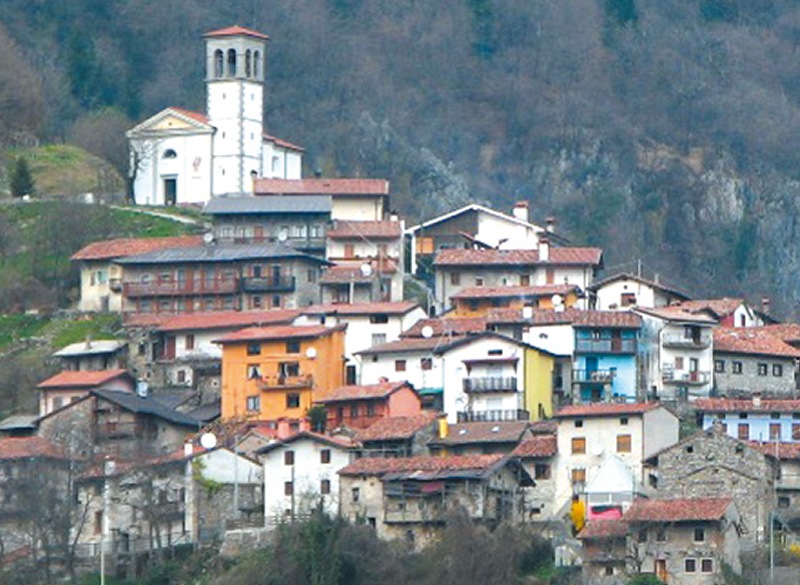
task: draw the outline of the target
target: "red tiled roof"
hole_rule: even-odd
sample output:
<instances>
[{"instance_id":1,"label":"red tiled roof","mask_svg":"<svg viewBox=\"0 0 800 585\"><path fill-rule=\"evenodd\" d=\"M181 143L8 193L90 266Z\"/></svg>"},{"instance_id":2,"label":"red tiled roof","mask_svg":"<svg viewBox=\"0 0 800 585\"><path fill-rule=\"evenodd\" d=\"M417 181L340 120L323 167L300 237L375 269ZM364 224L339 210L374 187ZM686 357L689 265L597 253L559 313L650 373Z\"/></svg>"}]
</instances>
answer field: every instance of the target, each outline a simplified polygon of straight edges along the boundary
<instances>
[{"instance_id":1,"label":"red tiled roof","mask_svg":"<svg viewBox=\"0 0 800 585\"><path fill-rule=\"evenodd\" d=\"M302 315L328 315L332 314L345 315L361 315L388 314L403 315L418 307L416 303L408 301L392 302L358 303L353 304L345 303L332 303L328 304L312 305L302 310Z\"/></svg>"},{"instance_id":2,"label":"red tiled roof","mask_svg":"<svg viewBox=\"0 0 800 585\"><path fill-rule=\"evenodd\" d=\"M522 309L506 308L492 308L487 312L487 316L485 320L488 324L504 324L515 323L537 325L547 325L572 324L572 309L568 309L563 311L558 311L539 309L532 310L530 319L524 318Z\"/></svg>"},{"instance_id":3,"label":"red tiled roof","mask_svg":"<svg viewBox=\"0 0 800 585\"><path fill-rule=\"evenodd\" d=\"M480 333L486 331L487 325L487 319L483 317L454 318L438 318L422 319L418 321L410 328L401 334L403 338L422 337L422 330L426 327L432 328L432 337L438 337L448 335L453 335L458 336L470 333Z\"/></svg>"},{"instance_id":4,"label":"red tiled roof","mask_svg":"<svg viewBox=\"0 0 800 585\"><path fill-rule=\"evenodd\" d=\"M305 150L304 148L289 142L263 132L262 137L267 140L275 143L275 145L284 148L301 152Z\"/></svg>"},{"instance_id":5,"label":"red tiled roof","mask_svg":"<svg viewBox=\"0 0 800 585\"><path fill-rule=\"evenodd\" d=\"M349 239L358 238L381 239L395 239L400 238L402 234L401 225L399 221L362 221L336 220L332 228L327 231L327 237L333 239Z\"/></svg>"},{"instance_id":6,"label":"red tiled roof","mask_svg":"<svg viewBox=\"0 0 800 585\"><path fill-rule=\"evenodd\" d=\"M71 260L103 260L136 255L163 249L189 247L202 245L202 236L181 236L177 237L151 238L127 238L93 242L72 255Z\"/></svg>"},{"instance_id":7,"label":"red tiled roof","mask_svg":"<svg viewBox=\"0 0 800 585\"><path fill-rule=\"evenodd\" d=\"M170 109L182 115L190 118L198 122L205 124L209 124L209 120L208 116L202 113L185 109L178 107L170 107Z\"/></svg>"},{"instance_id":8,"label":"red tiled roof","mask_svg":"<svg viewBox=\"0 0 800 585\"><path fill-rule=\"evenodd\" d=\"M732 498L683 498L681 499L637 499L623 516L623 520L627 522L651 521L660 522L703 521L713 521L721 519L725 514L732 501Z\"/></svg>"},{"instance_id":9,"label":"red tiled roof","mask_svg":"<svg viewBox=\"0 0 800 585\"><path fill-rule=\"evenodd\" d=\"M309 439L315 442L333 446L344 449L348 449L356 445L353 440L347 437L327 435L305 430L294 434L284 439L272 442L260 448L256 449L256 453L263 454L271 451L281 446L292 443L305 438Z\"/></svg>"},{"instance_id":10,"label":"red tiled roof","mask_svg":"<svg viewBox=\"0 0 800 585\"><path fill-rule=\"evenodd\" d=\"M774 324L750 328L751 329L763 331L772 335L788 343L800 343L800 324L794 323L786 323L782 324Z\"/></svg>"},{"instance_id":11,"label":"red tiled roof","mask_svg":"<svg viewBox=\"0 0 800 585\"><path fill-rule=\"evenodd\" d=\"M625 414L642 414L651 410L661 407L661 404L657 402L650 402L648 403L597 403L570 405L562 408L553 416L556 418L562 418L584 416L615 416Z\"/></svg>"},{"instance_id":12,"label":"red tiled roof","mask_svg":"<svg viewBox=\"0 0 800 585\"><path fill-rule=\"evenodd\" d=\"M520 266L546 264L557 265L600 265L602 258L602 250L598 248L554 248L550 250L549 260L545 261L540 260L538 250L507 250L485 249L448 249L442 250L437 254L434 262L435 266L474 266L511 265Z\"/></svg>"},{"instance_id":13,"label":"red tiled roof","mask_svg":"<svg viewBox=\"0 0 800 585\"><path fill-rule=\"evenodd\" d=\"M329 327L321 325L298 326L282 325L267 327L250 327L224 336L213 341L216 343L232 343L252 341L264 341L288 339L310 338L323 337L328 335L335 331L342 331L346 329L347 324L341 324L333 327Z\"/></svg>"},{"instance_id":14,"label":"red tiled roof","mask_svg":"<svg viewBox=\"0 0 800 585\"><path fill-rule=\"evenodd\" d=\"M384 399L396 391L404 387L411 387L408 382L404 381L398 382L389 382L366 385L352 385L339 387L323 398L315 401L320 404L356 400L365 400Z\"/></svg>"},{"instance_id":15,"label":"red tiled roof","mask_svg":"<svg viewBox=\"0 0 800 585\"><path fill-rule=\"evenodd\" d=\"M628 526L626 522L619 520L590 520L576 537L580 539L594 539L621 538L626 536L628 531Z\"/></svg>"},{"instance_id":16,"label":"red tiled roof","mask_svg":"<svg viewBox=\"0 0 800 585\"><path fill-rule=\"evenodd\" d=\"M496 298L533 298L545 296L551 296L556 294L565 295L571 292L580 290L577 285L561 284L563 285L520 286L482 287L478 286L465 288L450 297L452 299Z\"/></svg>"},{"instance_id":17,"label":"red tiled roof","mask_svg":"<svg viewBox=\"0 0 800 585\"><path fill-rule=\"evenodd\" d=\"M714 352L757 355L776 356L791 358L800 358L800 350L791 346L772 333L764 330L766 328L720 327L713 331L714 345Z\"/></svg>"},{"instance_id":18,"label":"red tiled roof","mask_svg":"<svg viewBox=\"0 0 800 585\"><path fill-rule=\"evenodd\" d=\"M250 326L289 324L300 314L300 310L286 309L277 309L264 311L229 311L192 313L163 317L156 327L161 331L174 331L220 329Z\"/></svg>"},{"instance_id":19,"label":"red tiled roof","mask_svg":"<svg viewBox=\"0 0 800 585\"><path fill-rule=\"evenodd\" d=\"M748 446L762 453L767 456L783 460L800 460L800 443L782 443L768 442L762 443L754 441L747 441Z\"/></svg>"},{"instance_id":20,"label":"red tiled roof","mask_svg":"<svg viewBox=\"0 0 800 585\"><path fill-rule=\"evenodd\" d=\"M629 280L641 283L655 289L661 290L671 295L680 297L686 300L690 298L686 293L674 287L659 281L651 280L629 273L618 273L593 283L589 288L596 291L608 284L622 280Z\"/></svg>"},{"instance_id":21,"label":"red tiled roof","mask_svg":"<svg viewBox=\"0 0 800 585\"><path fill-rule=\"evenodd\" d=\"M12 437L0 439L0 460L10 460L34 457L44 457L61 459L65 459L67 456L51 443L42 437L36 436L29 437Z\"/></svg>"},{"instance_id":22,"label":"red tiled roof","mask_svg":"<svg viewBox=\"0 0 800 585\"><path fill-rule=\"evenodd\" d=\"M586 327L599 328L640 328L642 324L641 316L628 311L605 311L583 310L570 308L563 311L558 311L537 309L532 311L530 319L524 319L521 309L493 309L488 312L487 319L488 323L525 323L533 325L544 325L571 324L577 328Z\"/></svg>"},{"instance_id":23,"label":"red tiled roof","mask_svg":"<svg viewBox=\"0 0 800 585\"><path fill-rule=\"evenodd\" d=\"M524 458L541 458L554 456L557 452L557 438L553 435L534 435L523 440L513 451L512 455Z\"/></svg>"},{"instance_id":24,"label":"red tiled roof","mask_svg":"<svg viewBox=\"0 0 800 585\"><path fill-rule=\"evenodd\" d=\"M126 369L114 369L112 370L82 371L63 371L39 383L36 388L44 389L49 388L86 387L86 388L99 386L120 377L129 375Z\"/></svg>"},{"instance_id":25,"label":"red tiled roof","mask_svg":"<svg viewBox=\"0 0 800 585\"><path fill-rule=\"evenodd\" d=\"M712 325L718 323L715 319L702 313L696 313L685 310L680 306L675 306L652 308L648 308L636 306L635 309L640 312L670 321L685 322L701 324L707 324Z\"/></svg>"},{"instance_id":26,"label":"red tiled roof","mask_svg":"<svg viewBox=\"0 0 800 585\"><path fill-rule=\"evenodd\" d=\"M246 28L236 25L208 32L203 36L206 38L243 35L266 40L270 38L264 34L251 29Z\"/></svg>"},{"instance_id":27,"label":"red tiled roof","mask_svg":"<svg viewBox=\"0 0 800 585\"><path fill-rule=\"evenodd\" d=\"M721 318L731 314L745 302L740 298L730 298L724 297L716 299L699 299L683 301L678 306L690 312L701 312L706 311L711 312L717 318Z\"/></svg>"},{"instance_id":28,"label":"red tiled roof","mask_svg":"<svg viewBox=\"0 0 800 585\"><path fill-rule=\"evenodd\" d=\"M388 417L380 419L367 428L358 431L354 439L360 442L374 441L397 440L408 439L422 429L433 423L439 416L434 413L423 413L419 415L410 416Z\"/></svg>"},{"instance_id":29,"label":"red tiled roof","mask_svg":"<svg viewBox=\"0 0 800 585\"><path fill-rule=\"evenodd\" d=\"M505 457L502 455L466 455L438 457L434 456L402 458L363 458L358 460L339 471L340 475L376 475L380 476L389 473L417 471L442 471L485 470L500 462Z\"/></svg>"},{"instance_id":30,"label":"red tiled roof","mask_svg":"<svg viewBox=\"0 0 800 585\"><path fill-rule=\"evenodd\" d=\"M742 400L715 398L708 399L698 399L694 401L695 410L714 413L739 412L778 412L789 413L800 412L800 400L761 400L757 405L755 400Z\"/></svg>"},{"instance_id":31,"label":"red tiled roof","mask_svg":"<svg viewBox=\"0 0 800 585\"><path fill-rule=\"evenodd\" d=\"M312 194L327 195L389 195L389 182L383 179L270 179L262 178L255 181L254 190L256 195L308 195Z\"/></svg>"},{"instance_id":32,"label":"red tiled roof","mask_svg":"<svg viewBox=\"0 0 800 585\"><path fill-rule=\"evenodd\" d=\"M435 336L430 338L415 337L411 338L402 338L398 340L375 346L360 351L359 354L372 354L397 353L419 351L432 351L440 347L448 345L448 341Z\"/></svg>"}]
</instances>

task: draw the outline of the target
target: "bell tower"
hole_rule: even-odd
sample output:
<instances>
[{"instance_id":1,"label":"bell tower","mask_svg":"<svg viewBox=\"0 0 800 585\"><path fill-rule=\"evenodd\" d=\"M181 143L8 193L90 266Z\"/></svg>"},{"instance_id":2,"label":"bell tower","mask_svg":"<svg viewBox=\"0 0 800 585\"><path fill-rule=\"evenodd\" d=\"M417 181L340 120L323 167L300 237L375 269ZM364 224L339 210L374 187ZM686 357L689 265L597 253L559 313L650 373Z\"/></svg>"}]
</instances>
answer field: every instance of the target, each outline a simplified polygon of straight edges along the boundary
<instances>
[{"instance_id":1,"label":"bell tower","mask_svg":"<svg viewBox=\"0 0 800 585\"><path fill-rule=\"evenodd\" d=\"M266 43L269 37L261 33L238 26L232 26L205 34L207 101L207 111L210 124L216 128L211 154L212 168L212 196L250 194L252 175L263 176L263 98Z\"/></svg>"}]
</instances>

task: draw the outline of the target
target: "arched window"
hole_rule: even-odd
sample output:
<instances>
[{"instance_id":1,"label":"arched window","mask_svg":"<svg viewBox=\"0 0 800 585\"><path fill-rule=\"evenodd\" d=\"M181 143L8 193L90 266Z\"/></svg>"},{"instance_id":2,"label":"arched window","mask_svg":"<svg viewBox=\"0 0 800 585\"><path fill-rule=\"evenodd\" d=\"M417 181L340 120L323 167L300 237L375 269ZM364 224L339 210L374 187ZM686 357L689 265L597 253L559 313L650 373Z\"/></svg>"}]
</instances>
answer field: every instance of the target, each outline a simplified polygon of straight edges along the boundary
<instances>
[{"instance_id":1,"label":"arched window","mask_svg":"<svg viewBox=\"0 0 800 585\"><path fill-rule=\"evenodd\" d=\"M217 49L214 54L214 78L221 78L224 73L223 65L224 65L223 51L221 49Z\"/></svg>"},{"instance_id":2,"label":"arched window","mask_svg":"<svg viewBox=\"0 0 800 585\"><path fill-rule=\"evenodd\" d=\"M173 149L166 149L163 154L162 157L165 159L173 159L177 157L177 152Z\"/></svg>"},{"instance_id":3,"label":"arched window","mask_svg":"<svg viewBox=\"0 0 800 585\"><path fill-rule=\"evenodd\" d=\"M227 54L228 70L228 75L232 77L236 77L237 62L236 64L237 57L235 49L229 49Z\"/></svg>"},{"instance_id":4,"label":"arched window","mask_svg":"<svg viewBox=\"0 0 800 585\"><path fill-rule=\"evenodd\" d=\"M249 49L246 51L245 58L245 74L247 78L251 77L251 52Z\"/></svg>"},{"instance_id":5,"label":"arched window","mask_svg":"<svg viewBox=\"0 0 800 585\"><path fill-rule=\"evenodd\" d=\"M253 71L253 76L259 80L261 75L260 72L260 54L259 50L254 52Z\"/></svg>"}]
</instances>

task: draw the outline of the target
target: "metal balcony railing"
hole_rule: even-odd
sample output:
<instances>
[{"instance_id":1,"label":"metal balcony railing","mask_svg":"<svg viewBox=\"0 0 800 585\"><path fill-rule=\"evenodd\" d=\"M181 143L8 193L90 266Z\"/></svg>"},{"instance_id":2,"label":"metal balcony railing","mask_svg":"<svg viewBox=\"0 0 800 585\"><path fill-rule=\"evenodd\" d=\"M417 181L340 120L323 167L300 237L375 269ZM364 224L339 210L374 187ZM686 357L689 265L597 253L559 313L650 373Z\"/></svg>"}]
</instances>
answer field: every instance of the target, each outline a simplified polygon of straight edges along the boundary
<instances>
[{"instance_id":1,"label":"metal balcony railing","mask_svg":"<svg viewBox=\"0 0 800 585\"><path fill-rule=\"evenodd\" d=\"M291 292L295 290L295 276L280 276L278 277L247 277L242 279L242 287L245 292Z\"/></svg>"},{"instance_id":2,"label":"metal balcony railing","mask_svg":"<svg viewBox=\"0 0 800 585\"><path fill-rule=\"evenodd\" d=\"M238 291L239 283L238 279L230 279L226 280L204 281L155 281L146 283L136 282L123 283L123 295L128 298L156 296L174 296L216 294L230 294Z\"/></svg>"},{"instance_id":3,"label":"metal balcony railing","mask_svg":"<svg viewBox=\"0 0 800 585\"><path fill-rule=\"evenodd\" d=\"M635 354L637 350L637 339L618 339L606 338L604 339L577 339L575 352L580 353L620 354Z\"/></svg>"},{"instance_id":4,"label":"metal balcony railing","mask_svg":"<svg viewBox=\"0 0 800 585\"><path fill-rule=\"evenodd\" d=\"M472 377L463 379L463 391L467 393L490 393L517 392L517 377Z\"/></svg>"},{"instance_id":5,"label":"metal balcony railing","mask_svg":"<svg viewBox=\"0 0 800 585\"><path fill-rule=\"evenodd\" d=\"M527 410L515 409L509 409L505 410L466 411L457 412L457 422L492 422L515 421L530 420L530 414Z\"/></svg>"},{"instance_id":6,"label":"metal balcony railing","mask_svg":"<svg viewBox=\"0 0 800 585\"><path fill-rule=\"evenodd\" d=\"M572 381L575 383L611 383L613 380L615 372L614 370L594 370L578 369L576 370L572 370Z\"/></svg>"}]
</instances>

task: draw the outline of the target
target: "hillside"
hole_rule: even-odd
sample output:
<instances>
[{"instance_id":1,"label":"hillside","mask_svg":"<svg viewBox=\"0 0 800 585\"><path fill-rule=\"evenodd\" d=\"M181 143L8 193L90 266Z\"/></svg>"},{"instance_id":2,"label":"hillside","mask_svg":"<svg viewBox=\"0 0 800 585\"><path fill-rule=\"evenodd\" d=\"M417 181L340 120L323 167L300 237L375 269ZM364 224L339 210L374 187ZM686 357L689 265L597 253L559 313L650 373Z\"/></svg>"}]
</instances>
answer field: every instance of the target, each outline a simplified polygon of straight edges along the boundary
<instances>
[{"instance_id":1,"label":"hillside","mask_svg":"<svg viewBox=\"0 0 800 585\"><path fill-rule=\"evenodd\" d=\"M299 0L292 2L233 0L222 5L186 0L156 4L142 0L79 0L59 4L12 0L0 4L0 20L7 27L1 35L0 84L6 106L0 116L0 141L9 145L67 141L84 146L124 171L126 156L120 140L124 128L170 104L203 110L202 33L235 22L270 34L266 104L268 132L305 146L308 174L382 176L392 180L395 206L413 221L474 199L506 210L517 199L529 200L536 219L552 214L575 242L604 245L609 270L642 259L647 267L700 294L772 296L772 306L788 316L796 316L800 251L794 241L800 214L797 197L800 162L800 69L795 56L800 30L800 7L790 0L739 2L732 0L442 0L431 4L402 0Z\"/></svg>"}]
</instances>

